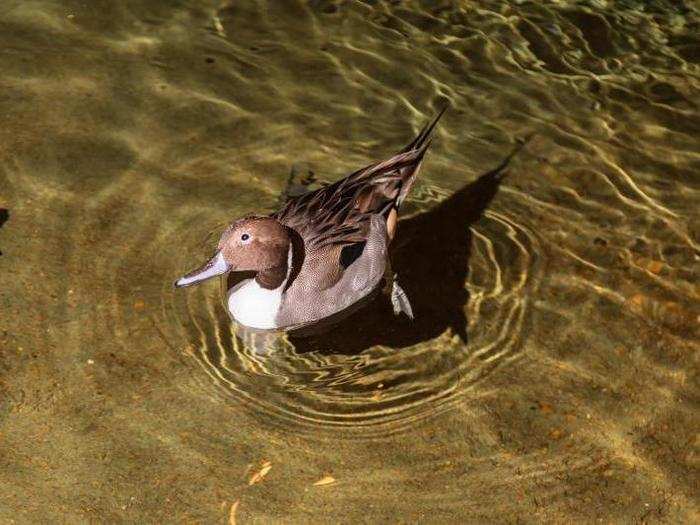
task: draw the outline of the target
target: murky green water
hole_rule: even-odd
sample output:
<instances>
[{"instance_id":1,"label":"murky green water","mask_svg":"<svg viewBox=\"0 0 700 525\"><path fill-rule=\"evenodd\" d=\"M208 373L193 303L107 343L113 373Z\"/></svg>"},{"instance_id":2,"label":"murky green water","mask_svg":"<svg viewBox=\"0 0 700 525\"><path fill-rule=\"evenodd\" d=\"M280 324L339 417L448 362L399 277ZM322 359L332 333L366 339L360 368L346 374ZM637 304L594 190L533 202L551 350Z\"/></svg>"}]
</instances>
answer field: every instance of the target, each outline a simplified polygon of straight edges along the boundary
<instances>
[{"instance_id":1,"label":"murky green water","mask_svg":"<svg viewBox=\"0 0 700 525\"><path fill-rule=\"evenodd\" d=\"M700 7L692 1L489 2L405 1L70 2L4 0L0 8L0 206L0 379L0 521L7 523L271 523L448 523L691 522L698 519L700 275ZM223 308L220 284L175 291L171 282L208 255L224 222L250 211L273 211L293 165L327 182L397 151L438 108L449 105L401 223L394 261L417 317L414 323L393 316L381 298L325 335L283 342L265 356L238 341ZM502 162L518 139L533 135L500 185L484 174Z\"/></svg>"}]
</instances>

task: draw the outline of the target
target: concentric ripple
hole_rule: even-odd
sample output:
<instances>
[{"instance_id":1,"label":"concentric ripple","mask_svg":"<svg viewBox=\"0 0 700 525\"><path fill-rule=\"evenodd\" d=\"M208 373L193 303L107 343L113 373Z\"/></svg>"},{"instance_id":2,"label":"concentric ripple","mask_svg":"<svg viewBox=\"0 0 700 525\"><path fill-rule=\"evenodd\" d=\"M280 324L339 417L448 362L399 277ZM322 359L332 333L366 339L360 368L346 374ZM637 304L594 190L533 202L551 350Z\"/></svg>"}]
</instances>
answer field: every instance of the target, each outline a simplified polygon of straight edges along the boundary
<instances>
[{"instance_id":1,"label":"concentric ripple","mask_svg":"<svg viewBox=\"0 0 700 525\"><path fill-rule=\"evenodd\" d=\"M462 309L469 329L467 345L449 329L437 336L407 347L372 346L356 354L336 353L332 347L300 353L286 337L237 333L223 307L222 290L215 286L192 288L185 294L174 295L173 307L181 316L179 323L184 326L187 352L202 368L218 387L219 395L232 397L248 405L252 414L270 424L312 432L332 431L348 437L375 437L405 430L420 420L438 414L470 396L471 388L495 368L518 358L523 330L527 315L528 296L538 283L537 241L531 232L504 214L489 211L472 229L474 244L466 283L469 299ZM384 296L375 301L389 301Z\"/></svg>"}]
</instances>

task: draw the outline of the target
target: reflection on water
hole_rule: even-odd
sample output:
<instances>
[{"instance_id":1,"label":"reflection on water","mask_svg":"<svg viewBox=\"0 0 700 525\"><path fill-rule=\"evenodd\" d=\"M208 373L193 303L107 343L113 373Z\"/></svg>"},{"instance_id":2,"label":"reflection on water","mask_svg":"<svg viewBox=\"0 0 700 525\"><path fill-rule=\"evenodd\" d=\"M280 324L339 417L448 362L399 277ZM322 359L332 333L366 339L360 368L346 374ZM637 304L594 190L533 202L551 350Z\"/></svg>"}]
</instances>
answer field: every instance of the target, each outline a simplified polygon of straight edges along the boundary
<instances>
[{"instance_id":1,"label":"reflection on water","mask_svg":"<svg viewBox=\"0 0 700 525\"><path fill-rule=\"evenodd\" d=\"M226 521L346 522L641 521L691 522L698 515L695 474L699 462L697 363L700 316L699 51L700 12L693 2L503 2L342 1L247 2L48 2L7 1L0 9L0 267L0 406L1 520L38 523L65 516L66 521L209 522ZM275 209L292 166L306 165L324 183L400 149L432 113L449 105L401 221L392 264L413 304L416 321L395 316L381 295L326 333L277 339L263 354L230 324L216 283L175 293L171 281L210 250L223 225L242 213ZM525 136L533 136L504 169L495 169Z\"/></svg>"}]
</instances>

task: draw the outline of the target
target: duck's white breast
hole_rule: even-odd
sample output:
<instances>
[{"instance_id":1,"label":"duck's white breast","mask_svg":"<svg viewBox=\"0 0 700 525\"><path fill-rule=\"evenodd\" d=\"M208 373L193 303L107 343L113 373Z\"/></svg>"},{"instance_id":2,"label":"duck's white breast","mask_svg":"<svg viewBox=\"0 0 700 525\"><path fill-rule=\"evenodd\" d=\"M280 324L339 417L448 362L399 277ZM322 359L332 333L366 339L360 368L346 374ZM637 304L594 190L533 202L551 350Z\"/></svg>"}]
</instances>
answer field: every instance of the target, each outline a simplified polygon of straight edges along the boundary
<instances>
[{"instance_id":1,"label":"duck's white breast","mask_svg":"<svg viewBox=\"0 0 700 525\"><path fill-rule=\"evenodd\" d=\"M260 286L255 279L247 279L231 289L228 298L228 309L232 317L238 322L250 328L265 329L272 329L277 328L276 319L281 303L283 286L272 290L266 289Z\"/></svg>"}]
</instances>

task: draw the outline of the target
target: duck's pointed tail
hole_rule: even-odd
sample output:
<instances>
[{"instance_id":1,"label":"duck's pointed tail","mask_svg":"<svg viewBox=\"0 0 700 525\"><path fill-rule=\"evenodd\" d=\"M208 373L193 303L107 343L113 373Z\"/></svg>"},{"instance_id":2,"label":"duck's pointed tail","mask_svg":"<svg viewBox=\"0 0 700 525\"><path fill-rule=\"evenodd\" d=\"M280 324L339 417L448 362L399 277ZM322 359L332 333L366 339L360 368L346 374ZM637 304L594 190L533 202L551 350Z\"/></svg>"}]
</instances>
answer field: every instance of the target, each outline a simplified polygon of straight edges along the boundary
<instances>
[{"instance_id":1,"label":"duck's pointed tail","mask_svg":"<svg viewBox=\"0 0 700 525\"><path fill-rule=\"evenodd\" d=\"M407 166L400 170L401 176L401 181L400 190L396 200L396 208L400 206L408 194L419 172L424 157L432 141L432 134L440 119L447 109L446 104L432 120L425 125L413 141L406 146L396 157L408 157L410 160Z\"/></svg>"},{"instance_id":2,"label":"duck's pointed tail","mask_svg":"<svg viewBox=\"0 0 700 525\"><path fill-rule=\"evenodd\" d=\"M358 172L356 176L365 181L371 180L370 185L363 187L357 197L357 208L363 211L374 210L383 214L389 214L391 210L397 211L408 194L419 172L425 153L430 145L432 134L439 120L448 107L444 107L429 123L425 125L413 141L392 157L382 162L376 163Z\"/></svg>"},{"instance_id":3,"label":"duck's pointed tail","mask_svg":"<svg viewBox=\"0 0 700 525\"><path fill-rule=\"evenodd\" d=\"M432 132L447 108L443 108L420 132L415 139L398 153L386 160L372 164L351 174L345 178L312 193L294 200L276 215L281 218L288 217L300 208L313 209L316 215L320 209L337 223L342 223L351 214L381 215L387 219L387 230L389 238L393 238L397 220L398 210L409 192L418 173L424 156L430 144ZM318 223L321 219L313 219ZM312 205L311 200L317 201Z\"/></svg>"},{"instance_id":4,"label":"duck's pointed tail","mask_svg":"<svg viewBox=\"0 0 700 525\"><path fill-rule=\"evenodd\" d=\"M400 153L404 153L417 150L426 150L430 143L433 130L436 126L448 107L446 104L433 119L424 126L414 140L405 147Z\"/></svg>"},{"instance_id":5,"label":"duck's pointed tail","mask_svg":"<svg viewBox=\"0 0 700 525\"><path fill-rule=\"evenodd\" d=\"M355 197L354 202L355 209L365 213L369 211L383 215L387 221L388 238L393 239L397 221L399 208L408 194L418 174L425 154L430 144L432 133L440 118L445 112L446 106L423 128L415 139L398 153L385 161L374 164L358 173L358 178L365 183L359 190Z\"/></svg>"}]
</instances>

